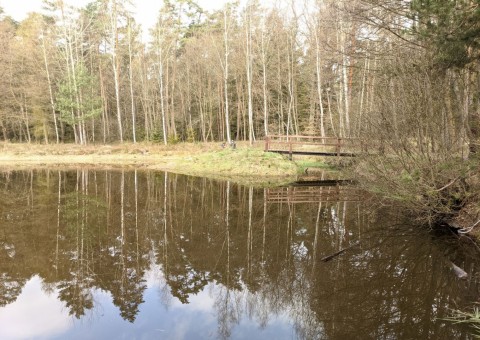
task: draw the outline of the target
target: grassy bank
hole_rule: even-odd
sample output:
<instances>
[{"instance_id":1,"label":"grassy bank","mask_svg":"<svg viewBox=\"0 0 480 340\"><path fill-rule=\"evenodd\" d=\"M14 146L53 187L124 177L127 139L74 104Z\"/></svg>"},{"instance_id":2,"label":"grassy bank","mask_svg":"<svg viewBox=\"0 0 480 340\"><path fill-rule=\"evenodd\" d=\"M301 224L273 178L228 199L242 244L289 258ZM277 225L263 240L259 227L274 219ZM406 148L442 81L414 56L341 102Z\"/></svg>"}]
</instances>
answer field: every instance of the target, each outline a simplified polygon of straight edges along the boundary
<instances>
[{"instance_id":1,"label":"grassy bank","mask_svg":"<svg viewBox=\"0 0 480 340\"><path fill-rule=\"evenodd\" d=\"M479 159L475 156L467 160L453 155L448 157L423 157L412 155L403 158L396 155L370 155L359 159L351 169L352 174L365 189L387 199L384 203L393 205L408 212L411 217L421 224L425 224L432 227L448 225L470 234L480 235L480 176L478 175Z\"/></svg>"},{"instance_id":2,"label":"grassy bank","mask_svg":"<svg viewBox=\"0 0 480 340\"><path fill-rule=\"evenodd\" d=\"M252 147L243 143L239 143L236 149L222 148L220 143L184 143L168 146L150 143L107 145L91 145L83 146L70 144L51 145L0 143L0 169L7 170L47 167L90 167L113 168L139 168L151 170L158 170L230 180L237 182L258 185L276 185L294 181L302 170L300 165L290 161L281 155L263 152L260 145Z\"/></svg>"},{"instance_id":3,"label":"grassy bank","mask_svg":"<svg viewBox=\"0 0 480 340\"><path fill-rule=\"evenodd\" d=\"M257 148L250 148L246 147L233 150L229 148L219 151L208 152L181 158L176 163L176 171L182 173L224 179L234 179L238 182L254 184L275 185L295 181L297 177L298 169L296 165L282 156L274 153L266 153Z\"/></svg>"}]
</instances>

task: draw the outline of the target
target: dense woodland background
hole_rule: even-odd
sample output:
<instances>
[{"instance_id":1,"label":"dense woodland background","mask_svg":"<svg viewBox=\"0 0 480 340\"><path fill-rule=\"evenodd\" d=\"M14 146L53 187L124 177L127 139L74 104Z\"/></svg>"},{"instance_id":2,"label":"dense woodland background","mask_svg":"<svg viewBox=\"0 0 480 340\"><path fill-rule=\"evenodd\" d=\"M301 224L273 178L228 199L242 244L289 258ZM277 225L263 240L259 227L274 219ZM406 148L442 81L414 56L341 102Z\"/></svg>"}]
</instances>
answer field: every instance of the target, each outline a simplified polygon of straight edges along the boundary
<instances>
[{"instance_id":1,"label":"dense woodland background","mask_svg":"<svg viewBox=\"0 0 480 340\"><path fill-rule=\"evenodd\" d=\"M256 140L270 134L308 134L326 136L352 136L372 138L391 144L400 152L441 153L461 150L469 142L472 150L478 134L480 12L478 0L404 0L313 0L302 4L298 1L281 1L275 7L263 7L259 1L249 1L245 8L230 2L220 11L206 12L191 0L165 1L147 40L133 17L134 5L130 1L98 0L81 9L69 7L60 0L44 1L45 12L31 14L21 22L15 22L5 13L0 14L0 138L8 141L55 143L63 142L92 143L159 141L166 144L182 141Z\"/></svg>"}]
</instances>

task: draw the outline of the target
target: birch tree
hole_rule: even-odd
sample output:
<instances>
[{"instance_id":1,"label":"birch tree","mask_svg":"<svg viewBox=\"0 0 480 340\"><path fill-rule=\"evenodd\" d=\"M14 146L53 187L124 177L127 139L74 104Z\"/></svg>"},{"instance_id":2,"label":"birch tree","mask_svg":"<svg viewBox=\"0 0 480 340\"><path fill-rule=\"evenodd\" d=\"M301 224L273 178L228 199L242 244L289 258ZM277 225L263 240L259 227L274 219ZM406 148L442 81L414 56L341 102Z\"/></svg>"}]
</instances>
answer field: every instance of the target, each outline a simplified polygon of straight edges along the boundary
<instances>
[{"instance_id":1,"label":"birch tree","mask_svg":"<svg viewBox=\"0 0 480 340\"><path fill-rule=\"evenodd\" d=\"M225 48L223 69L224 73L224 89L225 111L225 126L227 139L227 143L231 144L232 141L230 133L230 126L229 103L229 94L228 90L229 72L229 56L230 52L229 47L229 34L231 23L231 7L225 5L223 12L224 22L224 50Z\"/></svg>"},{"instance_id":2,"label":"birch tree","mask_svg":"<svg viewBox=\"0 0 480 340\"><path fill-rule=\"evenodd\" d=\"M168 133L166 113L165 85L166 71L166 63L175 40L172 34L171 28L173 25L172 19L169 15L170 5L167 1L160 11L154 30L151 32L154 38L153 49L156 56L156 66L158 74L157 75L159 87L159 96L161 115L162 127L162 136L164 145L167 145L168 137Z\"/></svg>"},{"instance_id":3,"label":"birch tree","mask_svg":"<svg viewBox=\"0 0 480 340\"><path fill-rule=\"evenodd\" d=\"M127 34L128 44L129 69L129 82L130 92L131 108L132 130L132 135L133 143L137 143L136 132L136 114L135 99L133 85L133 66L132 57L133 51L132 44L133 46L132 23L132 19L128 18Z\"/></svg>"},{"instance_id":4,"label":"birch tree","mask_svg":"<svg viewBox=\"0 0 480 340\"><path fill-rule=\"evenodd\" d=\"M248 139L251 146L255 139L254 127L253 122L253 97L252 93L253 71L253 63L252 40L252 7L253 5L249 2L247 5L244 16L245 16L244 22L245 28L245 51L246 55L245 57L246 67L247 89L247 97L248 119Z\"/></svg>"},{"instance_id":5,"label":"birch tree","mask_svg":"<svg viewBox=\"0 0 480 340\"><path fill-rule=\"evenodd\" d=\"M116 105L116 113L119 137L119 140L122 144L124 140L123 136L122 113L120 99L121 94L120 91L120 61L118 56L119 34L118 24L119 14L119 2L116 0L103 0L104 2L103 6L107 17L104 23L105 31L108 37L110 54L114 80L114 85Z\"/></svg>"}]
</instances>

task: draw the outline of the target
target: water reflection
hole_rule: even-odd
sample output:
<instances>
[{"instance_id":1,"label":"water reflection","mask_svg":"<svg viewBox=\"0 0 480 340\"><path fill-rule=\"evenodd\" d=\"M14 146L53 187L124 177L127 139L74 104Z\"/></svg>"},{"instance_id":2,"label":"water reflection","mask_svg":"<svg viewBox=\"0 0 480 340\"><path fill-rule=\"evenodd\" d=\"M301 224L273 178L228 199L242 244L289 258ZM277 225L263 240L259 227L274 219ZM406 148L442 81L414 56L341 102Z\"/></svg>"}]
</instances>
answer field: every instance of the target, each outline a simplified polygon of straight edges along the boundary
<instances>
[{"instance_id":1,"label":"water reflection","mask_svg":"<svg viewBox=\"0 0 480 340\"><path fill-rule=\"evenodd\" d=\"M432 234L401 222L401 217L377 209L375 214L356 192L353 200L350 189L336 188L334 199L328 198L324 187L321 194L312 193L317 189L298 189L301 196L276 194L266 189L255 189L232 184L165 173L79 170L67 171L4 172L0 179L0 309L0 337L41 337L98 338L104 336L158 338L277 338L335 339L358 338L439 339L468 338L466 330L440 321L454 308L478 299L478 249L470 243ZM468 280L459 280L450 269L452 261L470 273ZM358 241L359 245L327 262L320 260ZM28 323L31 333L7 333L12 329L22 330ZM39 301L27 308L26 301ZM34 320L41 320L39 328L35 327ZM39 319L34 314L50 318Z\"/></svg>"}]
</instances>

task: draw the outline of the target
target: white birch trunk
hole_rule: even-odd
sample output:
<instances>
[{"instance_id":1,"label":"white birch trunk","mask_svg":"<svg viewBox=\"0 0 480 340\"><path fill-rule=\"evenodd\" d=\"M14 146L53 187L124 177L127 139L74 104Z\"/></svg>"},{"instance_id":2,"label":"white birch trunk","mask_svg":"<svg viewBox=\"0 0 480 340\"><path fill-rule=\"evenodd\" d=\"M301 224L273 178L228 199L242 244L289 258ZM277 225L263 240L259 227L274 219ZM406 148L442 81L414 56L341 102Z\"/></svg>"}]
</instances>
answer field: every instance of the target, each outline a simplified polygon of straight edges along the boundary
<instances>
[{"instance_id":1,"label":"white birch trunk","mask_svg":"<svg viewBox=\"0 0 480 340\"><path fill-rule=\"evenodd\" d=\"M132 129L132 133L133 143L136 143L136 112L134 96L133 83L132 57L131 25L131 21L129 19L128 26L128 38L129 60L129 80L130 86L131 108Z\"/></svg>"},{"instance_id":2,"label":"white birch trunk","mask_svg":"<svg viewBox=\"0 0 480 340\"><path fill-rule=\"evenodd\" d=\"M56 139L56 143L59 144L59 135L57 119L55 109L55 104L54 100L52 87L51 82L49 67L47 56L45 43L43 34L42 37L42 48L44 63L47 78L49 93L50 100L50 104L52 111L52 115L54 123Z\"/></svg>"},{"instance_id":3,"label":"white birch trunk","mask_svg":"<svg viewBox=\"0 0 480 340\"><path fill-rule=\"evenodd\" d=\"M247 16L246 21L246 61L247 83L248 107L248 125L249 141L250 145L253 145L254 139L253 113L252 90L252 64L251 41L251 16L249 12L247 12L246 15Z\"/></svg>"},{"instance_id":4,"label":"white birch trunk","mask_svg":"<svg viewBox=\"0 0 480 340\"><path fill-rule=\"evenodd\" d=\"M164 71L162 57L162 49L160 45L159 50L159 75L160 97L161 114L162 120L162 128L164 145L167 145L167 134L166 121L164 92Z\"/></svg>"},{"instance_id":5,"label":"white birch trunk","mask_svg":"<svg viewBox=\"0 0 480 340\"><path fill-rule=\"evenodd\" d=\"M112 13L110 13L111 35L111 41L112 43L111 50L112 48L111 59L114 76L114 82L116 102L117 121L119 134L119 138L121 143L123 143L123 137L122 116L120 102L119 65L117 55L117 48L118 36L117 21L116 0L113 0L112 5Z\"/></svg>"},{"instance_id":6,"label":"white birch trunk","mask_svg":"<svg viewBox=\"0 0 480 340\"><path fill-rule=\"evenodd\" d=\"M320 44L318 34L318 28L316 28L315 33L316 55L316 65L317 87L317 92L319 101L320 117L320 133L321 137L325 137L324 116L323 100L322 91L321 63L320 50Z\"/></svg>"},{"instance_id":7,"label":"white birch trunk","mask_svg":"<svg viewBox=\"0 0 480 340\"><path fill-rule=\"evenodd\" d=\"M228 37L227 14L227 8L225 5L224 14L224 34L225 54L224 77L224 84L225 106L225 124L227 139L227 143L230 144L231 142L230 126L229 117L229 111L228 88L229 66L229 52Z\"/></svg>"},{"instance_id":8,"label":"white birch trunk","mask_svg":"<svg viewBox=\"0 0 480 340\"><path fill-rule=\"evenodd\" d=\"M264 17L261 40L262 57L263 85L263 100L264 122L264 134L266 138L269 134L269 121L268 102L267 79L267 63L265 33L266 35L265 21Z\"/></svg>"}]
</instances>

